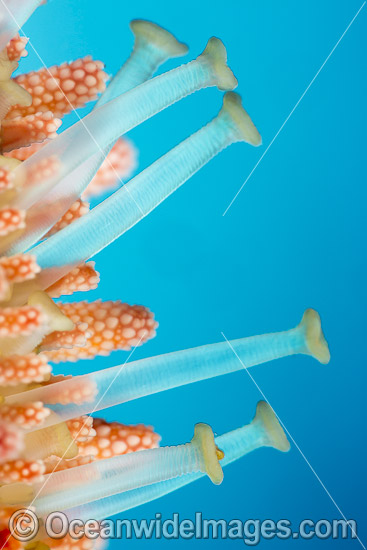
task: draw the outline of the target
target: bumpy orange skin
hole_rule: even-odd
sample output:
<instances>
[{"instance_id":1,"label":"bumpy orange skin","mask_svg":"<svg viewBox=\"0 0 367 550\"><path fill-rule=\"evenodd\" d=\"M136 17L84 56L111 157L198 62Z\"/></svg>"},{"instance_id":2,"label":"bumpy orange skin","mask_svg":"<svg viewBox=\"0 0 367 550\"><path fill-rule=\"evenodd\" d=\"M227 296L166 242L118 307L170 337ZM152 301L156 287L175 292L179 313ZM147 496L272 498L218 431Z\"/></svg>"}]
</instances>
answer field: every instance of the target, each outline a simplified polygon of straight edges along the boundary
<instances>
[{"instance_id":1,"label":"bumpy orange skin","mask_svg":"<svg viewBox=\"0 0 367 550\"><path fill-rule=\"evenodd\" d=\"M3 151L7 152L16 149L26 147L34 143L41 143L47 139L52 139L56 137L58 128L61 126L61 120L55 117L51 111L39 112L25 116L20 116L10 119L6 119L2 122L1 131L1 139Z\"/></svg>"},{"instance_id":2,"label":"bumpy orange skin","mask_svg":"<svg viewBox=\"0 0 367 550\"><path fill-rule=\"evenodd\" d=\"M16 458L23 445L23 441L22 432L14 425L4 421L0 419L0 464L5 462Z\"/></svg>"},{"instance_id":3,"label":"bumpy orange skin","mask_svg":"<svg viewBox=\"0 0 367 550\"><path fill-rule=\"evenodd\" d=\"M155 448L159 446L160 436L154 432L152 427L143 425L128 426L115 422L109 423L101 418L94 418L93 425L97 435L90 441L82 442L78 444L80 456L92 456L98 460L142 450Z\"/></svg>"},{"instance_id":4,"label":"bumpy orange skin","mask_svg":"<svg viewBox=\"0 0 367 550\"><path fill-rule=\"evenodd\" d=\"M43 313L39 308L31 306L22 306L15 308L5 308L0 310L0 337L4 337L30 334L35 330L43 326L45 322L45 317Z\"/></svg>"},{"instance_id":5,"label":"bumpy orange skin","mask_svg":"<svg viewBox=\"0 0 367 550\"><path fill-rule=\"evenodd\" d=\"M78 456L72 459L62 460L52 457L46 460L46 473L73 468L80 465L88 464L96 460L100 460L137 451L156 448L159 444L160 436L154 432L153 427L142 425L129 426L116 422L108 422L102 419L98 418L81 417L72 428L71 432L75 440L77 440L79 452ZM84 424L86 425L85 434L89 433L86 437L80 438ZM92 433L90 425L93 420L93 431ZM69 421L68 426L69 426L75 421Z\"/></svg>"},{"instance_id":6,"label":"bumpy orange skin","mask_svg":"<svg viewBox=\"0 0 367 550\"><path fill-rule=\"evenodd\" d=\"M0 170L0 192L6 191L12 189L13 187L13 176L10 170L9 170L5 167L1 167Z\"/></svg>"},{"instance_id":7,"label":"bumpy orange skin","mask_svg":"<svg viewBox=\"0 0 367 550\"><path fill-rule=\"evenodd\" d=\"M100 195L118 187L121 181L125 180L130 177L136 166L137 162L137 153L135 148L131 142L125 138L119 138L109 153L96 174L84 192L82 197L87 198Z\"/></svg>"},{"instance_id":8,"label":"bumpy orange skin","mask_svg":"<svg viewBox=\"0 0 367 550\"><path fill-rule=\"evenodd\" d=\"M61 218L49 231L44 237L48 237L56 233L62 229L66 227L84 215L89 211L89 204L85 202L78 198Z\"/></svg>"},{"instance_id":9,"label":"bumpy orange skin","mask_svg":"<svg viewBox=\"0 0 367 550\"><path fill-rule=\"evenodd\" d=\"M18 459L16 460L10 461L0 465L0 483L6 484L19 482L32 483L42 481L44 475L46 471L46 467L44 461L40 460L27 461L22 459Z\"/></svg>"},{"instance_id":10,"label":"bumpy orange skin","mask_svg":"<svg viewBox=\"0 0 367 550\"><path fill-rule=\"evenodd\" d=\"M59 375L57 376L52 376L48 382L42 384L48 386L47 397L47 403L51 405L54 404L61 404L65 405L70 403L79 404L93 401L98 392L96 385L91 381L90 381L76 377ZM70 383L65 387L59 388L56 382L58 382L69 379Z\"/></svg>"},{"instance_id":11,"label":"bumpy orange skin","mask_svg":"<svg viewBox=\"0 0 367 550\"><path fill-rule=\"evenodd\" d=\"M80 455L72 459L62 459L55 457L51 457L45 460L46 474L49 474L54 472L61 471L92 463L94 460L94 456L84 456Z\"/></svg>"},{"instance_id":12,"label":"bumpy orange skin","mask_svg":"<svg viewBox=\"0 0 367 550\"><path fill-rule=\"evenodd\" d=\"M27 403L20 405L8 405L6 404L0 405L0 420L11 423L24 429L29 429L37 427L40 427L51 411L45 407L41 402L35 402L31 403Z\"/></svg>"},{"instance_id":13,"label":"bumpy orange skin","mask_svg":"<svg viewBox=\"0 0 367 550\"><path fill-rule=\"evenodd\" d=\"M5 357L0 357L0 385L5 386L15 386L21 383L28 384L35 382L42 382L50 376L51 368L47 361L47 358L41 355L29 354L30 355L20 356L16 355Z\"/></svg>"},{"instance_id":14,"label":"bumpy orange skin","mask_svg":"<svg viewBox=\"0 0 367 550\"><path fill-rule=\"evenodd\" d=\"M159 324L154 320L153 313L143 306L131 306L125 303L109 301L105 302L99 300L91 303L84 302L60 304L61 311L76 324L76 329L67 333L59 332L53 332L44 339L41 345L41 349L47 349L58 348L60 339L72 338L73 333L80 334L80 326L86 335L86 343L80 347L63 348L44 352L50 361L54 362L69 361L75 361L79 359L90 359L98 355L108 356L113 350L129 350L134 346L138 346L155 336L155 330Z\"/></svg>"},{"instance_id":15,"label":"bumpy orange skin","mask_svg":"<svg viewBox=\"0 0 367 550\"><path fill-rule=\"evenodd\" d=\"M25 212L16 208L7 207L0 210L0 237L3 237L16 230L25 228Z\"/></svg>"},{"instance_id":16,"label":"bumpy orange skin","mask_svg":"<svg viewBox=\"0 0 367 550\"><path fill-rule=\"evenodd\" d=\"M37 264L34 256L30 254L18 254L13 256L0 258L0 265L5 271L6 276L9 282L14 283L18 283L33 279L41 270Z\"/></svg>"},{"instance_id":17,"label":"bumpy orange skin","mask_svg":"<svg viewBox=\"0 0 367 550\"><path fill-rule=\"evenodd\" d=\"M120 185L120 181L126 181L135 169L137 164L137 152L133 144L125 138L119 138L100 167L96 174L82 195L83 199L88 199L103 194L116 188ZM46 139L41 143L33 143L26 147L21 147L11 151L5 152L5 156L17 159L17 160L24 161L31 157L36 152L40 150L49 141Z\"/></svg>"},{"instance_id":18,"label":"bumpy orange skin","mask_svg":"<svg viewBox=\"0 0 367 550\"><path fill-rule=\"evenodd\" d=\"M22 57L26 57L29 53L25 49L29 39L25 37L20 37L18 33L16 36L9 41L6 48L7 54L9 61L19 61Z\"/></svg>"},{"instance_id":19,"label":"bumpy orange skin","mask_svg":"<svg viewBox=\"0 0 367 550\"><path fill-rule=\"evenodd\" d=\"M70 432L74 440L78 443L90 441L92 439L96 436L96 432L93 426L93 418L84 414L83 416L67 421L67 425Z\"/></svg>"},{"instance_id":20,"label":"bumpy orange skin","mask_svg":"<svg viewBox=\"0 0 367 550\"><path fill-rule=\"evenodd\" d=\"M7 120L19 116L23 117L40 112L51 111L55 116L60 118L74 109L82 107L90 101L97 99L98 94L104 91L107 74L103 71L104 65L101 61L93 61L90 55L70 63L66 63L46 69L45 68L25 74L17 76L14 81L28 91L32 97L32 104L28 107L13 106L7 114Z\"/></svg>"},{"instance_id":21,"label":"bumpy orange skin","mask_svg":"<svg viewBox=\"0 0 367 550\"><path fill-rule=\"evenodd\" d=\"M76 292L85 292L97 288L100 278L99 274L94 267L94 262L89 262L77 267L72 270L66 275L60 279L50 287L46 291L49 296L53 298L57 298L63 295L70 295Z\"/></svg>"},{"instance_id":22,"label":"bumpy orange skin","mask_svg":"<svg viewBox=\"0 0 367 550\"><path fill-rule=\"evenodd\" d=\"M23 147L6 152L5 152L4 156L9 158L13 158L22 161L28 160L27 159L42 148L48 141L47 139L41 143L33 143L28 146Z\"/></svg>"}]
</instances>

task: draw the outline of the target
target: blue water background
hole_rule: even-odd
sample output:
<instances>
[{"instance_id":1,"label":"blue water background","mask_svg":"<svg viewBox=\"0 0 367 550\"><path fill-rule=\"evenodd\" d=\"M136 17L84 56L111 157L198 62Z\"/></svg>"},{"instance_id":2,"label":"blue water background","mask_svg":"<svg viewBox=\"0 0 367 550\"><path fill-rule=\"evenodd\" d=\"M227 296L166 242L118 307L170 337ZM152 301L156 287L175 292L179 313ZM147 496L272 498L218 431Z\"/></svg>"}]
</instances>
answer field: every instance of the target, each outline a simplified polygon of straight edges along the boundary
<instances>
[{"instance_id":1,"label":"blue water background","mask_svg":"<svg viewBox=\"0 0 367 550\"><path fill-rule=\"evenodd\" d=\"M95 258L102 277L100 287L87 298L117 299L150 306L160 324L156 338L135 352L133 359L223 340L222 331L228 339L289 328L298 322L306 306L319 310L333 358L327 367L307 357L294 357L251 369L252 376L286 426L304 455L294 446L287 456L270 449L258 451L226 469L224 483L216 488L206 478L171 495L124 514L123 517L152 519L158 511L166 518L179 511L181 518L191 518L200 510L205 518L274 519L288 518L296 525L301 519L341 518L331 496L347 518L359 520L359 536L366 544L367 530L364 521L366 510L366 197L366 47L367 9L363 9L243 189L226 216L222 214L280 128L361 5L360 0L299 2L262 0L193 1L177 2L138 0L134 2L83 0L54 0L38 10L24 29L47 66L89 54L106 62L106 70L112 75L127 57L133 44L128 22L139 16L166 26L191 47L187 60L199 54L212 34L224 41L245 105L263 136L263 148L255 149L241 143L224 152L131 231ZM261 393L245 371L230 376L160 394L105 411L104 416L110 420L152 424L162 436L162 445L189 441L196 421L209 422L218 434L250 421ZM221 104L221 94L213 88L193 95L145 123L130 134L139 149L139 168L145 167L215 115ZM143 541L111 542L111 548L175 548L190 544L190 548L243 548L242 541ZM89 362L59 366L57 371L76 374L122 363L128 354L121 352ZM358 541L280 541L276 539L259 543L272 547L359 548ZM20 67L25 71L42 66L33 51ZM166 64L165 70L181 63L173 61Z\"/></svg>"}]
</instances>

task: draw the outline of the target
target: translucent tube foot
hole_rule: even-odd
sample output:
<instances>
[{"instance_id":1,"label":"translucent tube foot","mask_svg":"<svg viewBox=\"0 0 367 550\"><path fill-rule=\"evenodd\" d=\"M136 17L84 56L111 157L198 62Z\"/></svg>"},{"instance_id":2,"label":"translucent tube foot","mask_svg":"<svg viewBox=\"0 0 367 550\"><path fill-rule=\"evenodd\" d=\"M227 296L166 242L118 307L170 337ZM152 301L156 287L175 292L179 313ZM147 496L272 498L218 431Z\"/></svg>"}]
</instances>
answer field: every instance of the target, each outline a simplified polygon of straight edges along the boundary
<instances>
[{"instance_id":1,"label":"translucent tube foot","mask_svg":"<svg viewBox=\"0 0 367 550\"><path fill-rule=\"evenodd\" d=\"M266 401L259 401L257 405L256 412L253 422L255 424L262 424L269 442L268 445L277 449L283 452L288 452L290 448L290 444L283 429L280 424L271 406Z\"/></svg>"},{"instance_id":2,"label":"translucent tube foot","mask_svg":"<svg viewBox=\"0 0 367 550\"><path fill-rule=\"evenodd\" d=\"M142 41L147 42L152 45L153 43L160 51L165 51L168 58L173 57L185 56L188 51L187 45L178 41L172 33L150 21L139 19L131 20L130 27L134 34L137 41Z\"/></svg>"},{"instance_id":3,"label":"translucent tube foot","mask_svg":"<svg viewBox=\"0 0 367 550\"><path fill-rule=\"evenodd\" d=\"M216 76L216 86L223 91L232 90L237 87L238 83L236 78L227 64L227 54L226 49L222 41L215 37L209 38L209 40L205 49L198 59L205 59L211 66Z\"/></svg>"},{"instance_id":4,"label":"translucent tube foot","mask_svg":"<svg viewBox=\"0 0 367 550\"><path fill-rule=\"evenodd\" d=\"M310 308L305 311L300 324L299 327L304 329L306 344L310 354L322 364L327 364L330 360L330 351L322 330L320 315L313 309Z\"/></svg>"},{"instance_id":5,"label":"translucent tube foot","mask_svg":"<svg viewBox=\"0 0 367 550\"><path fill-rule=\"evenodd\" d=\"M238 139L254 146L259 146L262 142L261 136L248 114L242 105L241 97L239 94L232 92L228 92L224 95L222 111L228 114L235 124L238 134Z\"/></svg>"},{"instance_id":6,"label":"translucent tube foot","mask_svg":"<svg viewBox=\"0 0 367 550\"><path fill-rule=\"evenodd\" d=\"M213 431L209 425L202 423L195 424L194 436L191 443L197 447L201 455L204 465L206 473L213 483L217 485L223 481L223 472L219 462L224 456L224 454L215 444Z\"/></svg>"}]
</instances>

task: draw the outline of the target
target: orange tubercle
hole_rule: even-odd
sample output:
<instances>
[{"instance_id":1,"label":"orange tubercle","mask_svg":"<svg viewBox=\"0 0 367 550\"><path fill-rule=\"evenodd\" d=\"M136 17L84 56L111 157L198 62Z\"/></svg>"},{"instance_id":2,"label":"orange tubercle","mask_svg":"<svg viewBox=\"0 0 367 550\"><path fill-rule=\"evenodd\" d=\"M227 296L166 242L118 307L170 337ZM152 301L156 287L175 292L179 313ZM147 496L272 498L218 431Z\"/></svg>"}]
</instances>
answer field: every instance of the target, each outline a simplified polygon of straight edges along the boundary
<instances>
[{"instance_id":1,"label":"orange tubercle","mask_svg":"<svg viewBox=\"0 0 367 550\"><path fill-rule=\"evenodd\" d=\"M9 298L11 294L11 290L7 276L5 271L1 265L0 266L0 301L5 301Z\"/></svg>"},{"instance_id":2,"label":"orange tubercle","mask_svg":"<svg viewBox=\"0 0 367 550\"><path fill-rule=\"evenodd\" d=\"M50 287L46 291L49 296L56 299L62 295L70 295L76 292L94 290L98 285L100 278L99 274L94 267L94 262L89 262L77 267L72 270L66 275L60 279Z\"/></svg>"},{"instance_id":3,"label":"orange tubercle","mask_svg":"<svg viewBox=\"0 0 367 550\"><path fill-rule=\"evenodd\" d=\"M47 358L39 354L40 355L32 354L21 356L16 355L5 357L0 357L0 385L5 386L14 386L20 383L29 384L33 382L42 382L50 376L51 368L47 362Z\"/></svg>"},{"instance_id":4,"label":"orange tubercle","mask_svg":"<svg viewBox=\"0 0 367 550\"><path fill-rule=\"evenodd\" d=\"M55 332L45 336L41 343L39 347L39 351L43 353L63 348L69 349L76 348L74 347L80 348L86 345L88 333L87 331L88 327L86 323L78 323L73 330L69 331L58 331L56 335Z\"/></svg>"},{"instance_id":5,"label":"orange tubercle","mask_svg":"<svg viewBox=\"0 0 367 550\"><path fill-rule=\"evenodd\" d=\"M5 308L0 311L0 337L5 337L30 334L35 330L43 326L45 322L45 317L43 313L39 308L30 306L22 306L15 308Z\"/></svg>"},{"instance_id":6,"label":"orange tubercle","mask_svg":"<svg viewBox=\"0 0 367 550\"><path fill-rule=\"evenodd\" d=\"M62 229L69 225L79 218L86 214L89 210L89 204L85 202L84 203L81 199L77 199L71 206L58 222L53 226L45 236L48 237L56 233Z\"/></svg>"},{"instance_id":7,"label":"orange tubercle","mask_svg":"<svg viewBox=\"0 0 367 550\"><path fill-rule=\"evenodd\" d=\"M36 275L40 272L40 268L37 264L34 256L30 254L18 254L13 256L0 258L0 265L3 269L9 282L14 283L19 283L28 280L34 279Z\"/></svg>"},{"instance_id":8,"label":"orange tubercle","mask_svg":"<svg viewBox=\"0 0 367 550\"><path fill-rule=\"evenodd\" d=\"M29 53L25 49L29 39L25 37L20 37L18 33L15 37L10 40L6 47L7 54L9 61L19 61L22 57L26 57Z\"/></svg>"},{"instance_id":9,"label":"orange tubercle","mask_svg":"<svg viewBox=\"0 0 367 550\"><path fill-rule=\"evenodd\" d=\"M115 188L119 185L119 180L129 178L136 166L136 159L137 155L136 150L132 143L125 138L119 138L116 142L104 161L96 174L82 195L85 198L93 196L97 196Z\"/></svg>"},{"instance_id":10,"label":"orange tubercle","mask_svg":"<svg viewBox=\"0 0 367 550\"><path fill-rule=\"evenodd\" d=\"M89 359L99 355L108 355L114 350L130 350L132 346L138 346L155 336L155 330L159 324L154 320L154 315L146 307L136 305L132 306L125 303L109 301L105 302L99 300L91 303L83 302L63 304L59 304L61 311L80 328L80 323L87 325L86 332L86 344L80 347L68 349L57 349L53 351L45 351L46 356L53 362L70 361L75 361L79 359ZM58 338L64 338L65 334L54 332L47 336L47 348L58 347ZM45 341L40 345L43 350Z\"/></svg>"},{"instance_id":11,"label":"orange tubercle","mask_svg":"<svg viewBox=\"0 0 367 550\"><path fill-rule=\"evenodd\" d=\"M46 470L46 474L69 469L84 465L89 464L94 461L94 457L90 456L78 456L74 458L70 459L62 459L53 456L46 459L45 462Z\"/></svg>"},{"instance_id":12,"label":"orange tubercle","mask_svg":"<svg viewBox=\"0 0 367 550\"><path fill-rule=\"evenodd\" d=\"M23 435L21 431L14 425L4 421L0 419L0 464L6 461L12 460L16 458L22 448L23 444Z\"/></svg>"},{"instance_id":13,"label":"orange tubercle","mask_svg":"<svg viewBox=\"0 0 367 550\"><path fill-rule=\"evenodd\" d=\"M44 475L46 471L45 463L41 460L28 461L21 459L10 461L0 464L0 483L10 484L9 483L21 482L32 483L42 481Z\"/></svg>"},{"instance_id":14,"label":"orange tubercle","mask_svg":"<svg viewBox=\"0 0 367 550\"><path fill-rule=\"evenodd\" d=\"M38 112L25 116L20 116L4 120L1 127L2 145L4 151L11 151L18 148L22 148L37 142L41 142L56 137L57 131L61 124L60 118L55 118L52 112L48 111L46 112Z\"/></svg>"},{"instance_id":15,"label":"orange tubercle","mask_svg":"<svg viewBox=\"0 0 367 550\"><path fill-rule=\"evenodd\" d=\"M21 405L8 405L6 404L0 405L0 419L6 422L9 422L24 429L29 429L41 426L43 422L49 415L51 411L40 402L35 402L31 403L25 403Z\"/></svg>"},{"instance_id":16,"label":"orange tubercle","mask_svg":"<svg viewBox=\"0 0 367 550\"><path fill-rule=\"evenodd\" d=\"M49 381L43 384L44 386L48 386L47 397L47 403L51 405L54 404L60 404L65 405L70 403L79 404L93 401L98 392L97 388L94 382L84 379L74 378L70 376L57 375L59 376L52 376ZM63 381L69 379L70 383L65 387L59 388L57 382Z\"/></svg>"},{"instance_id":17,"label":"orange tubercle","mask_svg":"<svg viewBox=\"0 0 367 550\"><path fill-rule=\"evenodd\" d=\"M90 441L78 443L79 455L84 456L92 456L98 460L141 450L155 448L159 446L160 436L154 432L152 427L141 424L134 426L128 426L115 422L109 423L101 418L94 418L93 425L97 435Z\"/></svg>"},{"instance_id":18,"label":"orange tubercle","mask_svg":"<svg viewBox=\"0 0 367 550\"><path fill-rule=\"evenodd\" d=\"M20 161L25 161L31 156L42 148L48 141L47 139L41 143L33 143L27 146L12 150L12 151L5 152L4 157L14 158Z\"/></svg>"},{"instance_id":19,"label":"orange tubercle","mask_svg":"<svg viewBox=\"0 0 367 550\"><path fill-rule=\"evenodd\" d=\"M63 470L90 463L96 460L100 460L137 451L159 447L160 436L154 432L153 427L142 425L129 426L115 422L108 422L99 418L86 417L93 421L94 434L87 439L82 440L78 438L78 446L79 452L78 456L72 459L65 460L61 460L56 457L51 457L46 460L46 473ZM76 419L81 424L83 417ZM73 422L69 421L68 426Z\"/></svg>"},{"instance_id":20,"label":"orange tubercle","mask_svg":"<svg viewBox=\"0 0 367 550\"><path fill-rule=\"evenodd\" d=\"M93 60L90 56L68 63L64 63L59 66L54 66L48 69L44 68L40 70L17 76L14 80L32 95L32 104L28 107L22 107L18 105L13 106L7 115L8 119L18 116L25 116L39 112L51 111L57 117L61 117L75 109L82 107L90 101L97 99L99 93L104 92L107 75L103 70L104 66L102 62Z\"/></svg>"},{"instance_id":21,"label":"orange tubercle","mask_svg":"<svg viewBox=\"0 0 367 550\"><path fill-rule=\"evenodd\" d=\"M5 236L14 231L25 228L25 211L14 208L9 207L7 208L2 208L0 211L0 237Z\"/></svg>"},{"instance_id":22,"label":"orange tubercle","mask_svg":"<svg viewBox=\"0 0 367 550\"><path fill-rule=\"evenodd\" d=\"M67 421L67 425L73 439L78 443L83 442L89 441L96 436L96 432L93 426L93 418L84 414L83 416Z\"/></svg>"},{"instance_id":23,"label":"orange tubercle","mask_svg":"<svg viewBox=\"0 0 367 550\"><path fill-rule=\"evenodd\" d=\"M59 170L60 166L60 161L56 155L51 155L50 157L44 158L40 160L32 166L28 167L26 176L27 178L27 184L31 185L42 182L43 180L51 177L57 174Z\"/></svg>"},{"instance_id":24,"label":"orange tubercle","mask_svg":"<svg viewBox=\"0 0 367 550\"><path fill-rule=\"evenodd\" d=\"M0 170L0 192L5 191L6 191L13 188L13 176L12 172L5 167L1 167Z\"/></svg>"}]
</instances>

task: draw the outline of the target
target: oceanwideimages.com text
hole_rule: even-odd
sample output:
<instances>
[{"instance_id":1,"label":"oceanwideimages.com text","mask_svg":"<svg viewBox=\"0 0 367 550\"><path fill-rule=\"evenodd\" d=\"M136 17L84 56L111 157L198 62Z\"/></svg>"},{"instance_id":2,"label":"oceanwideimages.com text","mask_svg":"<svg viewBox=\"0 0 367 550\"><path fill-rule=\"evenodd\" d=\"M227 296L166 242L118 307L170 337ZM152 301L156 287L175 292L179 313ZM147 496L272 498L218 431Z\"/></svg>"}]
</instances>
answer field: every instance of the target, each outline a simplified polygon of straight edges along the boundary
<instances>
[{"instance_id":1,"label":"oceanwideimages.com text","mask_svg":"<svg viewBox=\"0 0 367 550\"><path fill-rule=\"evenodd\" d=\"M289 519L270 520L249 519L245 520L237 519L228 520L220 519L207 519L203 517L201 512L197 512L194 519L181 519L178 513L174 513L171 518L163 519L162 514L157 513L153 519L122 519L97 521L93 519L86 521L79 519L68 519L66 515L61 512L53 512L44 519L40 520L32 510L22 509L13 514L9 522L9 530L15 538L24 542L29 541L36 537L41 527L50 538L59 539L68 535L75 539L85 537L89 539L161 539L217 539L236 540L241 539L247 546L256 546L261 540L282 539L301 539L305 540L320 539L352 539L357 538L357 525L355 520L336 519L332 520L322 519L315 521L311 519L304 519L295 527Z\"/></svg>"}]
</instances>

